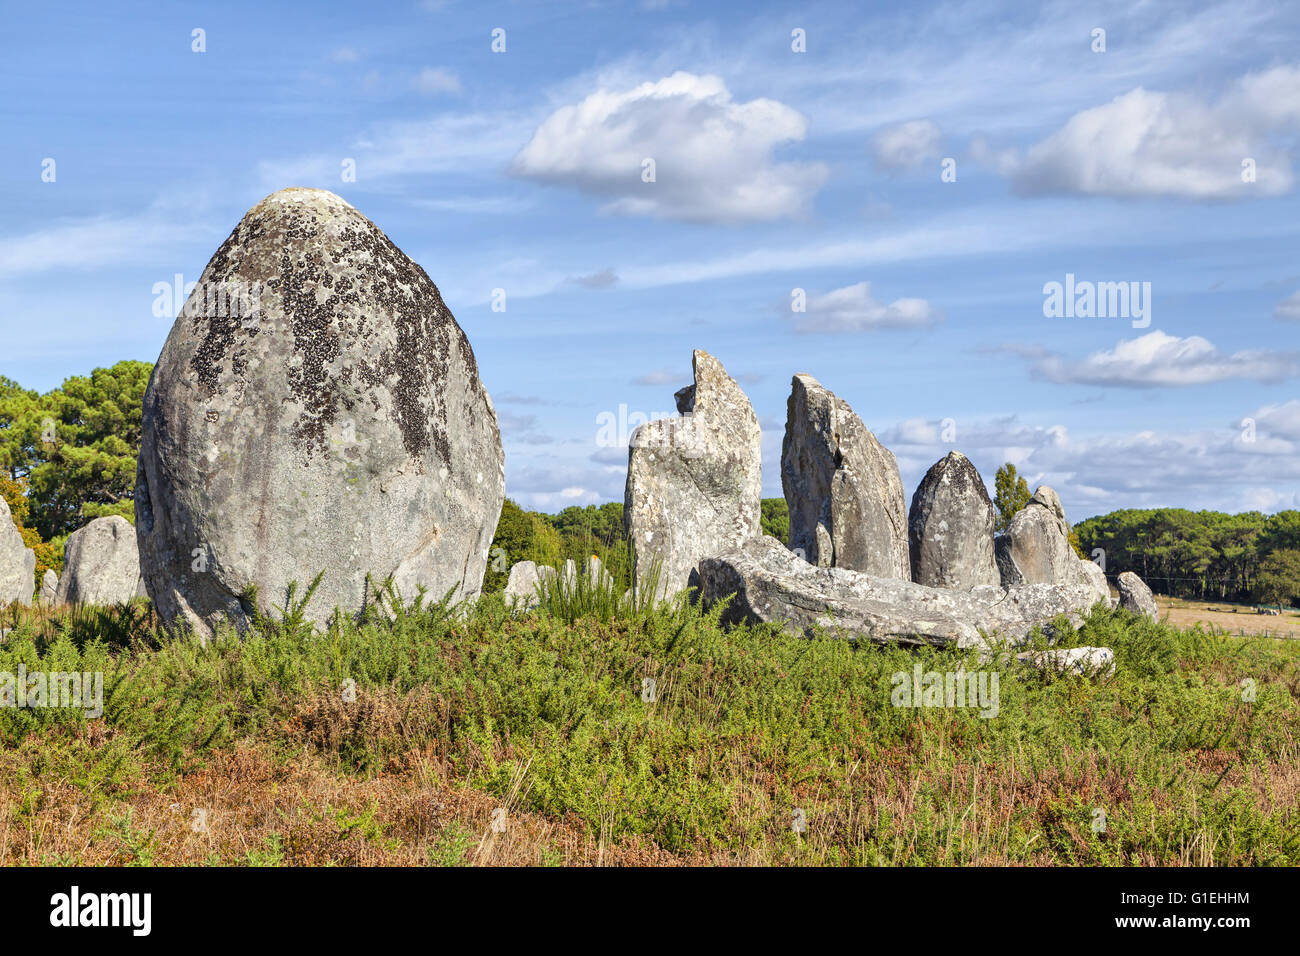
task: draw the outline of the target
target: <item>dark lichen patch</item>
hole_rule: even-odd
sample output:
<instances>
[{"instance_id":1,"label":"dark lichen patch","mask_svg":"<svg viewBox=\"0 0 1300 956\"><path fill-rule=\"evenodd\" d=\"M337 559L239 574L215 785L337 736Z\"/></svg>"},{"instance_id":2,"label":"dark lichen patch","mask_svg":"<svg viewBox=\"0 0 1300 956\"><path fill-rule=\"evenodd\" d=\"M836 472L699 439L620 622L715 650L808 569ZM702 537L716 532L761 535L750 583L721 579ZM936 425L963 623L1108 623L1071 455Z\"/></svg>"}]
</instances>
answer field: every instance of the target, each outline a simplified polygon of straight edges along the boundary
<instances>
[{"instance_id":1,"label":"dark lichen patch","mask_svg":"<svg viewBox=\"0 0 1300 956\"><path fill-rule=\"evenodd\" d=\"M409 457L417 460L431 451L444 468L453 469L445 385L453 373L452 356L458 360L472 395L482 390L470 344L425 271L403 254L374 224L349 208L326 220L284 203L251 212L222 245L204 273L207 282L260 279L277 298L285 323L276 323L277 334L291 337L290 353L282 358L288 389L300 411L291 429L295 445L305 458L328 449L329 431L340 408L355 409L357 386L364 386L372 409L381 411L385 395ZM246 381L250 368L248 344L259 332L236 317L192 315L192 332L201 339L189 364L209 399L233 381ZM472 399L456 412L472 427L483 403Z\"/></svg>"}]
</instances>

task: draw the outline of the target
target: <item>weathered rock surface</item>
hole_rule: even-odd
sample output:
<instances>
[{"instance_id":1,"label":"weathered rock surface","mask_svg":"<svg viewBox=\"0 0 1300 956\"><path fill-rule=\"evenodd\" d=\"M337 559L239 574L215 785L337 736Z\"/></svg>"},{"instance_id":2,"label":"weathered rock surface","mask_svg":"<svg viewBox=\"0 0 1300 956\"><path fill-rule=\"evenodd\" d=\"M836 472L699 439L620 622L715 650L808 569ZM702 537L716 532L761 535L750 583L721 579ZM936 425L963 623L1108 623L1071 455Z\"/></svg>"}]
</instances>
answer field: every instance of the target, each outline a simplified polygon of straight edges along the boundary
<instances>
[{"instance_id":1,"label":"weathered rock surface","mask_svg":"<svg viewBox=\"0 0 1300 956\"><path fill-rule=\"evenodd\" d=\"M974 465L960 452L952 451L928 470L914 494L908 516L910 554L913 581L928 586L966 590L975 586L1000 584L1000 576L994 554L994 534L997 523L997 514L983 481Z\"/></svg>"},{"instance_id":2,"label":"weathered rock surface","mask_svg":"<svg viewBox=\"0 0 1300 956\"><path fill-rule=\"evenodd\" d=\"M689 587L699 559L760 534L761 462L761 430L748 398L715 357L697 349L693 354L694 384L678 391L675 397L683 417L655 420L637 428L630 439L624 518L638 576L643 580L654 562L659 562L659 594L670 595Z\"/></svg>"},{"instance_id":3,"label":"weathered rock surface","mask_svg":"<svg viewBox=\"0 0 1300 956\"><path fill-rule=\"evenodd\" d=\"M40 600L42 604L49 606L57 603L58 586L59 580L58 575L51 569L47 568L43 577L40 592Z\"/></svg>"},{"instance_id":4,"label":"weathered rock surface","mask_svg":"<svg viewBox=\"0 0 1300 956\"><path fill-rule=\"evenodd\" d=\"M13 518L7 502L0 497L0 606L13 603L26 605L31 603L35 587L34 575L35 563L35 553L27 548Z\"/></svg>"},{"instance_id":5,"label":"weathered rock surface","mask_svg":"<svg viewBox=\"0 0 1300 956\"><path fill-rule=\"evenodd\" d=\"M149 594L165 623L189 623L202 635L226 618L242 629L249 618L244 596L252 585L265 605L282 603L291 581L305 587L321 570L326 573L306 614L314 621L359 610L367 598L367 574L382 582L390 574L403 597L412 598L420 585L439 598L455 587L455 599L478 595L504 495L504 461L497 421L468 341L428 276L364 216L331 192L294 188L274 193L252 208L213 256L170 333L145 395L136 505L142 567ZM215 290L225 290L240 306L222 308Z\"/></svg>"},{"instance_id":6,"label":"weathered rock surface","mask_svg":"<svg viewBox=\"0 0 1300 956\"><path fill-rule=\"evenodd\" d=\"M94 519L70 535L64 548L64 571L58 582L54 603L59 604L69 603L107 605L127 602L141 593L141 576L136 531L125 518L115 515Z\"/></svg>"},{"instance_id":7,"label":"weathered rock surface","mask_svg":"<svg viewBox=\"0 0 1300 956\"><path fill-rule=\"evenodd\" d=\"M1151 590L1135 572L1125 571L1117 577L1117 586L1119 593L1119 607L1138 615L1144 615L1153 621L1159 620L1159 608Z\"/></svg>"},{"instance_id":8,"label":"weathered rock surface","mask_svg":"<svg viewBox=\"0 0 1300 956\"><path fill-rule=\"evenodd\" d=\"M762 536L701 562L702 596L706 604L736 593L723 618L729 621L776 622L795 633L809 633L816 627L874 641L967 647L985 645L983 634L1012 642L1023 640L1036 626L1047 626L1057 615L1066 614L1076 625L1099 597L1088 584L1031 584L1008 588L981 586L966 591L938 588L836 568L818 568L807 563L769 536Z\"/></svg>"},{"instance_id":9,"label":"weathered rock surface","mask_svg":"<svg viewBox=\"0 0 1300 956\"><path fill-rule=\"evenodd\" d=\"M907 512L897 461L846 403L807 374L797 374L793 379L782 451L782 484L790 519L790 547L815 566L844 568L888 578L911 580Z\"/></svg>"},{"instance_id":10,"label":"weathered rock surface","mask_svg":"<svg viewBox=\"0 0 1300 956\"><path fill-rule=\"evenodd\" d=\"M1069 530L1058 495L1048 486L1040 486L1024 509L1014 515L1005 533L996 539L996 554L1003 586L1011 586L1028 583L1059 583L1075 577L1078 558L1069 544Z\"/></svg>"},{"instance_id":11,"label":"weathered rock surface","mask_svg":"<svg viewBox=\"0 0 1300 956\"><path fill-rule=\"evenodd\" d=\"M521 561L511 566L504 593L507 604L515 606L518 610L526 610L536 606L538 602L538 585L544 579L553 579L557 573L555 568L539 565L532 561Z\"/></svg>"}]
</instances>

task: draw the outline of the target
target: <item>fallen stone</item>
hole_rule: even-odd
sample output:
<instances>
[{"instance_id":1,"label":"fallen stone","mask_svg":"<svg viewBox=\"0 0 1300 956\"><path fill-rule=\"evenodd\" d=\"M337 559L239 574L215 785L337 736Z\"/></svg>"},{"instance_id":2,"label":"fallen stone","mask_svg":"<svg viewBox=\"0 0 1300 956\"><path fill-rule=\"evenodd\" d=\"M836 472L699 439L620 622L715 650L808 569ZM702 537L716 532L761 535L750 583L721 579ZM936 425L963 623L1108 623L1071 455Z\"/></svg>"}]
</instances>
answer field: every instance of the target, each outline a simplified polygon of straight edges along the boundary
<instances>
[{"instance_id":1,"label":"fallen stone","mask_svg":"<svg viewBox=\"0 0 1300 956\"><path fill-rule=\"evenodd\" d=\"M983 481L974 465L960 452L952 451L928 470L914 494L908 516L909 538L913 582L928 586L965 590L975 586L1000 584L1000 575L994 554L994 534L997 523L997 514Z\"/></svg>"},{"instance_id":2,"label":"fallen stone","mask_svg":"<svg viewBox=\"0 0 1300 956\"><path fill-rule=\"evenodd\" d=\"M473 599L479 594L504 495L504 461L495 411L481 381L471 346L427 274L352 206L328 191L294 188L275 193L253 207L216 252L171 330L146 392L135 504L143 572L149 594L166 626L191 626L203 637L227 619L242 631L251 619L250 587L264 608L283 604L291 582L299 583L298 599L319 572L326 572L305 616L319 624L335 612L358 613L370 597L366 581L391 579L400 595L410 600L421 586L438 598Z\"/></svg>"},{"instance_id":3,"label":"fallen stone","mask_svg":"<svg viewBox=\"0 0 1300 956\"><path fill-rule=\"evenodd\" d=\"M645 580L657 564L659 594L666 597L688 588L700 559L761 533L761 430L748 398L719 362L705 351L693 352L694 383L674 395L682 417L660 419L640 426L630 439L624 518L638 580Z\"/></svg>"},{"instance_id":4,"label":"fallen stone","mask_svg":"<svg viewBox=\"0 0 1300 956\"><path fill-rule=\"evenodd\" d=\"M804 561L768 535L749 541L701 562L702 598L708 605L735 593L722 618L727 622L778 623L789 632L809 634L819 628L851 638L910 644L965 647L985 647L991 639L1016 643L1026 639L1036 627L1047 629L1055 617L1065 615L1076 627L1098 599L1092 586L1081 583L1063 585L1031 584L1008 588L979 586L967 591L938 588L837 568L818 568Z\"/></svg>"},{"instance_id":5,"label":"fallen stone","mask_svg":"<svg viewBox=\"0 0 1300 956\"><path fill-rule=\"evenodd\" d=\"M847 404L807 374L797 374L793 378L782 450L782 484L790 519L789 547L813 565L854 570L887 578L911 580L907 512L897 462Z\"/></svg>"},{"instance_id":6,"label":"fallen stone","mask_svg":"<svg viewBox=\"0 0 1300 956\"><path fill-rule=\"evenodd\" d=\"M141 577L136 531L125 518L115 515L94 519L70 535L64 548L64 570L58 581L54 604L78 604L111 605L128 602L139 594Z\"/></svg>"},{"instance_id":7,"label":"fallen stone","mask_svg":"<svg viewBox=\"0 0 1300 956\"><path fill-rule=\"evenodd\" d=\"M1139 576L1131 571L1124 571L1117 577L1117 585L1119 592L1119 606L1137 615L1143 615L1154 621L1159 620L1159 609L1151 590Z\"/></svg>"}]
</instances>

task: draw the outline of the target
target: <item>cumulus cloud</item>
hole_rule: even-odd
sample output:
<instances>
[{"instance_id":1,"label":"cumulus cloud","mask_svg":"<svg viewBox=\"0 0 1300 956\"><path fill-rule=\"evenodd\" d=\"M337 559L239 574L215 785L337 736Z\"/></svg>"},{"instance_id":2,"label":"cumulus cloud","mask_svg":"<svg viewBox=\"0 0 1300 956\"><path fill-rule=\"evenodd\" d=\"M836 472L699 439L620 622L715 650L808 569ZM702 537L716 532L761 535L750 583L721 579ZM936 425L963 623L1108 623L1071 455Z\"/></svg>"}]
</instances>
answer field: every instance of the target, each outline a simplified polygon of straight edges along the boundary
<instances>
[{"instance_id":1,"label":"cumulus cloud","mask_svg":"<svg viewBox=\"0 0 1300 956\"><path fill-rule=\"evenodd\" d=\"M1285 194L1295 185L1290 158L1276 143L1276 136L1300 132L1300 67L1286 66L1238 79L1215 101L1194 94L1153 91L1138 87L1105 104L1076 113L1061 129L1030 148L1023 158L1003 165L1019 191L1028 194L1071 193L1113 196L1169 196L1193 199L1234 199ZM1243 182L1243 160L1253 159L1255 182Z\"/></svg>"},{"instance_id":2,"label":"cumulus cloud","mask_svg":"<svg viewBox=\"0 0 1300 956\"><path fill-rule=\"evenodd\" d=\"M1122 340L1112 349L1099 351L1077 361L1039 347L1003 346L1000 350L1018 354L1028 360L1031 373L1040 378L1058 383L1137 388L1194 386L1232 380L1244 380L1275 383L1300 375L1300 353L1268 350L1248 350L1226 353L1201 336L1178 337L1156 330L1134 339Z\"/></svg>"},{"instance_id":3,"label":"cumulus cloud","mask_svg":"<svg viewBox=\"0 0 1300 956\"><path fill-rule=\"evenodd\" d=\"M414 78L414 85L418 92L428 95L447 93L460 93L461 85L458 75L453 71L442 68L425 68Z\"/></svg>"},{"instance_id":4,"label":"cumulus cloud","mask_svg":"<svg viewBox=\"0 0 1300 956\"><path fill-rule=\"evenodd\" d=\"M871 151L876 167L886 170L895 171L914 168L939 156L941 136L938 126L929 120L915 120L887 127L876 133L871 142Z\"/></svg>"},{"instance_id":5,"label":"cumulus cloud","mask_svg":"<svg viewBox=\"0 0 1300 956\"><path fill-rule=\"evenodd\" d=\"M1278 319L1300 321L1300 292L1299 290L1277 304L1274 309L1274 317Z\"/></svg>"},{"instance_id":6,"label":"cumulus cloud","mask_svg":"<svg viewBox=\"0 0 1300 956\"><path fill-rule=\"evenodd\" d=\"M795 331L803 333L824 333L868 331L887 328L923 328L937 323L942 316L926 300L918 298L899 298L888 304L877 301L872 293L870 282L865 281L817 296L808 297L805 313L795 313Z\"/></svg>"},{"instance_id":7,"label":"cumulus cloud","mask_svg":"<svg viewBox=\"0 0 1300 956\"><path fill-rule=\"evenodd\" d=\"M659 81L643 83L628 91L599 90L576 104L561 107L543 121L509 167L516 176L573 187L609 199L603 209L613 213L706 223L730 223L788 218L804 213L829 172L821 163L778 162L772 154L779 145L804 139L808 121L796 110L769 98L737 103L719 77L679 71ZM654 162L654 182L643 181L646 159Z\"/></svg>"}]
</instances>

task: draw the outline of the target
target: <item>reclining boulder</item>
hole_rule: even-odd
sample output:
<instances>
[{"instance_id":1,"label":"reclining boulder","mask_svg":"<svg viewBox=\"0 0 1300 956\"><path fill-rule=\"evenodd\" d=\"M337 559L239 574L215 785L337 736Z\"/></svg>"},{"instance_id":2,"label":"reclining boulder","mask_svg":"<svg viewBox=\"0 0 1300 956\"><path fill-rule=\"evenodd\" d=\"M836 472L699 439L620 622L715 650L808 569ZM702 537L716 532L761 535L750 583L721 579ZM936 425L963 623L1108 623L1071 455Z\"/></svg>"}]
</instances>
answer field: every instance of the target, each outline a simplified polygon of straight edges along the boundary
<instances>
[{"instance_id":1,"label":"reclining boulder","mask_svg":"<svg viewBox=\"0 0 1300 956\"><path fill-rule=\"evenodd\" d=\"M1016 643L1024 640L1036 627L1046 627L1059 615L1065 615L1076 625L1100 598L1091 584L1080 581L1070 584L1026 584L1008 588L981 586L965 591L931 587L839 568L818 568L804 561L771 536L761 536L701 562L702 597L707 605L735 594L723 617L727 622L776 623L792 633L810 633L817 627L849 637L874 641L961 647L986 646L989 637Z\"/></svg>"}]
</instances>

